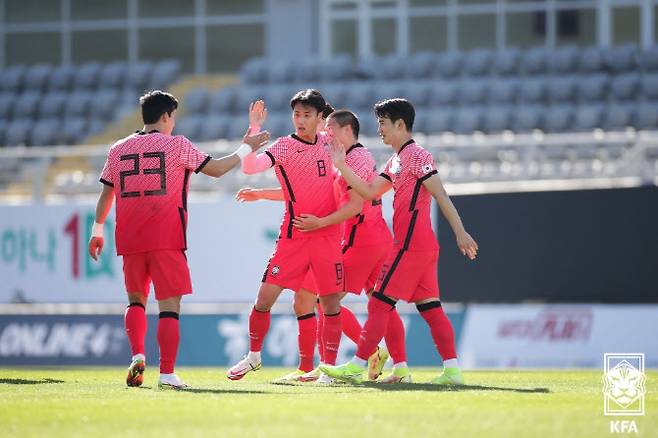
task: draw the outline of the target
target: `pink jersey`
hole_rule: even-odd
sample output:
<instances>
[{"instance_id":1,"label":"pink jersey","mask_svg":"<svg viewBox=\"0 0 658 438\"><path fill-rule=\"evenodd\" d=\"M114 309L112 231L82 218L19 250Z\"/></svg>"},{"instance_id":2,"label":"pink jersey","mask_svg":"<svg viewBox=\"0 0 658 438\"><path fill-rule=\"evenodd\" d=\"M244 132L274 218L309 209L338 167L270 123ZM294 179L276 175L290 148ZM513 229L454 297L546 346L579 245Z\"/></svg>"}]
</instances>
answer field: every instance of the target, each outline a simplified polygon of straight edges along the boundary
<instances>
[{"instance_id":1,"label":"pink jersey","mask_svg":"<svg viewBox=\"0 0 658 438\"><path fill-rule=\"evenodd\" d=\"M279 238L293 239L334 235L339 236L340 230L339 225L334 225L308 232L302 232L293 226L292 221L296 215L308 214L323 218L336 210L336 200L334 196L333 184L335 172L330 156L329 147L329 139L325 133L317 134L315 143L306 142L294 134L286 137L278 138L265 152L270 158L283 191L286 209L281 225Z\"/></svg>"},{"instance_id":2,"label":"pink jersey","mask_svg":"<svg viewBox=\"0 0 658 438\"><path fill-rule=\"evenodd\" d=\"M390 232L382 214L381 199L370 201L364 201L361 213L343 222L343 247L344 251L351 247L361 247L388 243L391 239ZM354 172L357 176L365 181L370 182L377 176L376 163L370 152L362 144L358 143L349 148L346 152L345 162ZM343 207L349 200L349 190L351 190L344 178L338 177L339 193L339 205Z\"/></svg>"},{"instance_id":3,"label":"pink jersey","mask_svg":"<svg viewBox=\"0 0 658 438\"><path fill-rule=\"evenodd\" d=\"M393 220L394 244L404 250L419 251L438 250L438 243L431 226L431 203L432 195L423 185L423 181L437 173L432 156L429 152L410 140L402 146L399 152L391 157L380 175L393 183L394 193L394 215Z\"/></svg>"},{"instance_id":4,"label":"pink jersey","mask_svg":"<svg viewBox=\"0 0 658 438\"><path fill-rule=\"evenodd\" d=\"M116 227L115 231L117 254L124 255L159 250L186 250L187 200L187 193L191 171L198 173L212 158L200 151L184 136L172 136L153 131L147 134L141 131L116 142L110 150L99 181L113 188L116 198Z\"/></svg>"}]
</instances>

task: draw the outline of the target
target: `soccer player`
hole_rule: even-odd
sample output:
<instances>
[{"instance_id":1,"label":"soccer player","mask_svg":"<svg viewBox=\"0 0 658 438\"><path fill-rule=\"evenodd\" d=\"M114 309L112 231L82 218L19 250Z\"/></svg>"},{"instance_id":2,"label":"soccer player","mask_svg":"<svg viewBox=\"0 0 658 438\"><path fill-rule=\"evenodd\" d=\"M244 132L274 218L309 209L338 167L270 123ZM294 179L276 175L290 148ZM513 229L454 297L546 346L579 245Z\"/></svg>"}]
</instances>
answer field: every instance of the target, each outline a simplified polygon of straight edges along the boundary
<instances>
[{"instance_id":1,"label":"soccer player","mask_svg":"<svg viewBox=\"0 0 658 438\"><path fill-rule=\"evenodd\" d=\"M296 219L295 226L304 231L309 231L342 222L343 234L343 260L346 282L346 291L359 295L363 289L370 296L383 264L392 246L392 237L381 211L381 200L365 202L361 196L349 187L343 178L337 178L340 209L328 216L321 218L315 216L302 214ZM362 179L370 181L376 177L376 164L371 154L358 140L360 125L355 114L347 110L338 110L327 118L327 131L346 148L346 164ZM385 338L388 349L394 361L394 373L381 381L383 383L412 382L407 363L404 341L404 326L397 311L393 308ZM312 284L303 288L295 294L294 308L299 321L300 368L288 376L288 380L311 381L317 379L319 383L332 383L325 375L321 375L318 367L307 374L300 373L309 365L304 363L309 354L305 354L304 322L315 314L305 317L303 307L297 302L308 300L306 289L312 289ZM281 199L281 189L258 189L244 188L237 193L237 200L252 201L260 199ZM362 327L348 308L341 306L344 333L357 344ZM369 379L373 380L378 377L389 353L383 348L369 358ZM320 335L318 340L321 364L325 364L323 343Z\"/></svg>"},{"instance_id":2,"label":"soccer player","mask_svg":"<svg viewBox=\"0 0 658 438\"><path fill-rule=\"evenodd\" d=\"M389 160L381 174L369 183L355 174L346 163L344 149L336 143L332 145L332 157L335 165L350 186L366 199L378 199L392 187L394 191L394 250L384 265L372 298L368 303L368 317L363 329L356 354L351 361L339 366L322 366L321 370L330 376L341 380L356 383L360 382L368 359L386 332L392 309L400 299L416 304L418 310L429 326L436 347L443 360L444 368L442 374L430 382L437 384L463 384L463 376L458 365L452 325L441 307L437 275L439 246L431 226L431 198L434 197L456 236L457 244L461 252L471 260L475 259L478 249L477 243L465 230L457 211L446 193L437 171L431 154L412 140L412 133L415 111L411 103L404 99L391 99L377 103L374 108L378 121L378 131L384 143L391 145L395 153Z\"/></svg>"},{"instance_id":3,"label":"soccer player","mask_svg":"<svg viewBox=\"0 0 658 438\"><path fill-rule=\"evenodd\" d=\"M143 129L115 143L110 149L100 179L104 187L97 203L95 220L88 249L91 257L96 261L104 248L103 225L116 196L116 239L117 254L123 257L123 269L129 304L125 313L125 328L133 355L126 382L129 387L142 385L146 361L144 343L147 326L145 308L151 282L153 282L160 313L157 331L157 337L160 350L160 387L183 388L188 386L173 373L179 342L179 317L181 296L193 293L186 258L187 193L191 171L218 178L233 168L248 154L265 145L269 137L268 133L246 134L241 145L234 153L216 160L199 150L184 136L171 136L175 125L178 102L173 95L157 90L147 93L140 98L143 121Z\"/></svg>"},{"instance_id":4,"label":"soccer player","mask_svg":"<svg viewBox=\"0 0 658 438\"><path fill-rule=\"evenodd\" d=\"M306 89L295 94L290 103L295 133L278 139L264 153L248 155L242 162L242 171L247 174L255 174L274 167L283 192L286 208L276 246L263 277L259 292L249 318L249 330L250 344L248 354L226 372L230 380L239 380L251 371L261 368L261 348L270 323L270 310L283 289L299 290L307 274L311 272L325 316L323 334L327 347L329 364L335 361L342 332L341 327L340 298L344 288L344 274L340 241L340 230L338 225L333 225L309 232L302 232L294 226L295 218L301 213L311 214L320 217L326 216L337 210L333 190L334 177L329 148L329 137L324 133L317 134L317 127L322 121L322 113L327 105L324 98L316 89ZM254 103L259 109L264 107L263 101Z\"/></svg>"}]
</instances>

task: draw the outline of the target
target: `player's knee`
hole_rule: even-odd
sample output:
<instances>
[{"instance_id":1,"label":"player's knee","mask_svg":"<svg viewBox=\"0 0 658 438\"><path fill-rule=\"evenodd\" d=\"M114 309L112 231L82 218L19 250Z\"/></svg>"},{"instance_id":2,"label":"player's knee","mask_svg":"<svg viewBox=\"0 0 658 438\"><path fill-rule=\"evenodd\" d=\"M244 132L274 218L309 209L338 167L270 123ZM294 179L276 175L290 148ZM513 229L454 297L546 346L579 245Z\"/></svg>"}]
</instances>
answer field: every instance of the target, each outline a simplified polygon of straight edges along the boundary
<instances>
[{"instance_id":1,"label":"player's knee","mask_svg":"<svg viewBox=\"0 0 658 438\"><path fill-rule=\"evenodd\" d=\"M438 308L442 308L442 305L439 299L432 299L430 300L417 303L416 302L416 307L419 312L421 313L429 310Z\"/></svg>"}]
</instances>

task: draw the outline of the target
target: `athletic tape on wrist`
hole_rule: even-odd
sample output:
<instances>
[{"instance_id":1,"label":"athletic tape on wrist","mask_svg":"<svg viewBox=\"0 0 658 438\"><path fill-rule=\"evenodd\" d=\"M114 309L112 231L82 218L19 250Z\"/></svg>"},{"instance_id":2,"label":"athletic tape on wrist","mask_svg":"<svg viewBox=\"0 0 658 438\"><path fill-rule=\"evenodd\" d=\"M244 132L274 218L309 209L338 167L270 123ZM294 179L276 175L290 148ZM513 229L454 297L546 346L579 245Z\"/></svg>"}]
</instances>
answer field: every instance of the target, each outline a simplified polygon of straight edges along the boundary
<instances>
[{"instance_id":1,"label":"athletic tape on wrist","mask_svg":"<svg viewBox=\"0 0 658 438\"><path fill-rule=\"evenodd\" d=\"M104 224L100 224L96 222L95 221L92 227L92 237L98 237L103 238Z\"/></svg>"},{"instance_id":2,"label":"athletic tape on wrist","mask_svg":"<svg viewBox=\"0 0 658 438\"><path fill-rule=\"evenodd\" d=\"M246 144L243 143L235 152L238 157L242 160L249 154L253 151L252 150L250 146Z\"/></svg>"}]
</instances>

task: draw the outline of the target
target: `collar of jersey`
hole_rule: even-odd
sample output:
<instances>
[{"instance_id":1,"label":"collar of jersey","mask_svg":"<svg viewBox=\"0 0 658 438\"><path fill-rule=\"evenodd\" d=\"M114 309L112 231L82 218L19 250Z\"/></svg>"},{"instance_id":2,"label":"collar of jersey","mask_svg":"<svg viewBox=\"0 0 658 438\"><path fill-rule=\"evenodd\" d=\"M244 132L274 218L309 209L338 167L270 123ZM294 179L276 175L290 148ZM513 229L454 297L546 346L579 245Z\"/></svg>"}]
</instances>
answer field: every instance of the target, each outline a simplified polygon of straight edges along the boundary
<instances>
[{"instance_id":1,"label":"collar of jersey","mask_svg":"<svg viewBox=\"0 0 658 438\"><path fill-rule=\"evenodd\" d=\"M290 135L292 136L291 137L298 141L303 143L307 145L312 145L312 146L317 144L318 137L316 133L315 140L313 143L304 140L299 137L294 133Z\"/></svg>"},{"instance_id":2,"label":"collar of jersey","mask_svg":"<svg viewBox=\"0 0 658 438\"><path fill-rule=\"evenodd\" d=\"M399 156L404 149L409 145L416 142L412 139L411 139L405 143L400 149L397 154Z\"/></svg>"},{"instance_id":3,"label":"collar of jersey","mask_svg":"<svg viewBox=\"0 0 658 438\"><path fill-rule=\"evenodd\" d=\"M147 133L142 130L135 131L136 134L141 135L151 134L155 133L159 133L160 132L156 129L153 129Z\"/></svg>"},{"instance_id":4,"label":"collar of jersey","mask_svg":"<svg viewBox=\"0 0 658 438\"><path fill-rule=\"evenodd\" d=\"M350 153L352 150L357 148L364 147L363 145L357 142L357 143L353 145L346 151L346 155Z\"/></svg>"}]
</instances>

